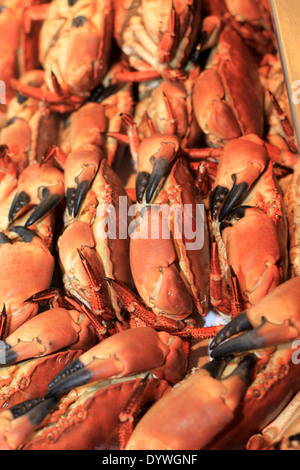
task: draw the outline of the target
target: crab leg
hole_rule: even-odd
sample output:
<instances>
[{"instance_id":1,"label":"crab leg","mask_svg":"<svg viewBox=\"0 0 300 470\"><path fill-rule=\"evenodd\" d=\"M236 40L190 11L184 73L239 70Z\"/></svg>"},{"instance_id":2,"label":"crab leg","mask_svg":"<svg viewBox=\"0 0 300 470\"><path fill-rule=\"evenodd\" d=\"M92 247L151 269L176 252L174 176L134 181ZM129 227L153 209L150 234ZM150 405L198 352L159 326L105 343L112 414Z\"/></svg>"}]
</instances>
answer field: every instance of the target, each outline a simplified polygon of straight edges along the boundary
<instances>
[{"instance_id":1,"label":"crab leg","mask_svg":"<svg viewBox=\"0 0 300 470\"><path fill-rule=\"evenodd\" d=\"M131 315L135 320L160 331L164 331L188 341L192 338L197 339L204 339L214 337L218 329L216 326L206 327L199 327L196 321L194 322L190 317L186 320L181 320L169 317L165 315L157 315L140 300L139 297L129 290L127 286L113 279L104 278L108 283L112 285L118 296L125 307L131 314Z\"/></svg>"}]
</instances>

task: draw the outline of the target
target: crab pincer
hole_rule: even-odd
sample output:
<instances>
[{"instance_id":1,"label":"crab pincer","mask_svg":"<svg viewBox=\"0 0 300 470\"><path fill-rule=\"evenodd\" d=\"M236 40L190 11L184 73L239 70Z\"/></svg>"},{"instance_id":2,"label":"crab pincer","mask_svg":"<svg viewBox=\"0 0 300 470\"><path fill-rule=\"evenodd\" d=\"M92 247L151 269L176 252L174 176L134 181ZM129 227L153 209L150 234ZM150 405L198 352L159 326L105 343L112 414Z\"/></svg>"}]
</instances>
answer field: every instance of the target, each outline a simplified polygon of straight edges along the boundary
<instances>
[{"instance_id":1,"label":"crab pincer","mask_svg":"<svg viewBox=\"0 0 300 470\"><path fill-rule=\"evenodd\" d=\"M243 201L247 195L251 187L256 181L265 169L269 159L268 153L261 139L254 135L249 135L244 137L230 141L225 148L220 158L219 167L211 202L211 209L213 220L223 221L231 211Z\"/></svg>"},{"instance_id":2,"label":"crab pincer","mask_svg":"<svg viewBox=\"0 0 300 470\"><path fill-rule=\"evenodd\" d=\"M158 134L145 139L140 144L138 156L138 172L136 182L136 193L138 202L142 202L144 197L147 204L150 204L161 182L168 174L170 170L170 167L176 156L180 148L180 142L179 138L173 135Z\"/></svg>"},{"instance_id":3,"label":"crab pincer","mask_svg":"<svg viewBox=\"0 0 300 470\"><path fill-rule=\"evenodd\" d=\"M229 264L237 276L245 308L256 303L273 289L287 278L285 266L285 253L281 243L279 232L273 219L266 214L262 210L255 207L246 207L240 206L232 211L228 216L225 221L221 222L220 227L222 238L225 244L227 260ZM254 243L257 242L255 249L249 249L250 243Z\"/></svg>"},{"instance_id":4,"label":"crab pincer","mask_svg":"<svg viewBox=\"0 0 300 470\"><path fill-rule=\"evenodd\" d=\"M100 104L96 103L87 103L71 115L70 120L70 142L72 151L68 154L64 170L65 178L66 196L67 208L70 216L76 217L83 201L99 168L100 162L105 156L105 139L104 134L107 126L104 107Z\"/></svg>"},{"instance_id":5,"label":"crab pincer","mask_svg":"<svg viewBox=\"0 0 300 470\"><path fill-rule=\"evenodd\" d=\"M57 206L64 196L65 187L64 182L64 177L63 173L52 165L47 163L42 165L35 162L24 169L19 178L16 194L14 198L9 211L8 218L10 223L14 222L17 217L25 212L35 206L34 210L27 219L24 227L28 227L34 223Z\"/></svg>"},{"instance_id":6,"label":"crab pincer","mask_svg":"<svg viewBox=\"0 0 300 470\"><path fill-rule=\"evenodd\" d=\"M74 309L70 310L63 308L54 308L43 312L27 321L3 340L0 357L2 364L7 364L16 363L34 357L39 357L47 355L65 348L86 350L93 346L96 341L96 334L94 329L86 315Z\"/></svg>"},{"instance_id":7,"label":"crab pincer","mask_svg":"<svg viewBox=\"0 0 300 470\"><path fill-rule=\"evenodd\" d=\"M203 449L217 433L221 431L233 421L237 409L251 381L256 361L254 354L248 354L242 358L231 372L225 369L232 366L230 358L211 361L187 376L168 393L155 403L138 422L126 446L126 450L151 450L155 449L166 450L196 450Z\"/></svg>"},{"instance_id":8,"label":"crab pincer","mask_svg":"<svg viewBox=\"0 0 300 470\"><path fill-rule=\"evenodd\" d=\"M181 146L180 138L173 134L153 134L141 141L139 137L138 129L136 124L132 117L126 113L122 113L122 120L126 128L126 135L118 133L108 133L108 135L125 143L129 144L132 157L137 166L136 187L136 196L138 203L143 203L150 204L156 195L158 190L165 180L170 171L175 158L179 157Z\"/></svg>"},{"instance_id":9,"label":"crab pincer","mask_svg":"<svg viewBox=\"0 0 300 470\"><path fill-rule=\"evenodd\" d=\"M150 370L159 378L163 378L172 384L182 379L186 371L187 359L183 347L182 340L174 337L164 332L158 332L149 327L139 327L132 329L125 330L106 339L84 353L67 366L49 383L46 398L58 396L68 392L73 388L96 381L135 375Z\"/></svg>"},{"instance_id":10,"label":"crab pincer","mask_svg":"<svg viewBox=\"0 0 300 470\"><path fill-rule=\"evenodd\" d=\"M285 282L277 287L270 293L264 297L256 304L252 306L229 322L216 336L210 345L212 357L217 358L236 353L263 348L288 342L300 337L300 312L299 308L300 302L300 277L295 277Z\"/></svg>"},{"instance_id":11,"label":"crab pincer","mask_svg":"<svg viewBox=\"0 0 300 470\"><path fill-rule=\"evenodd\" d=\"M42 398L36 398L34 399L28 400L4 410L0 414L0 450L18 450L23 444L26 439L43 420L52 409L56 403L56 398L50 398L46 400Z\"/></svg>"}]
</instances>

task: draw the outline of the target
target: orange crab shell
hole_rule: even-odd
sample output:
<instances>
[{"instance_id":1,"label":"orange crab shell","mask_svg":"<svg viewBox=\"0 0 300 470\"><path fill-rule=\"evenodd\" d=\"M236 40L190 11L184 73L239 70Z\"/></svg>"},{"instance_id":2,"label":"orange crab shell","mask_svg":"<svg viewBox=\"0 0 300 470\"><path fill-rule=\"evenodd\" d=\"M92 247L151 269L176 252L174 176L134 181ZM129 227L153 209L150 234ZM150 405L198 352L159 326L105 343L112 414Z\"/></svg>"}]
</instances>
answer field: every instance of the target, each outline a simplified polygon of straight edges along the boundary
<instances>
[{"instance_id":1,"label":"orange crab shell","mask_svg":"<svg viewBox=\"0 0 300 470\"><path fill-rule=\"evenodd\" d=\"M251 0L246 3L240 0L235 0L231 1L225 0L225 3L230 11L232 15L236 16L241 22L246 21L258 25L261 23L261 26L264 22L262 19L261 12L256 1ZM260 3L264 4L265 0Z\"/></svg>"},{"instance_id":2,"label":"orange crab shell","mask_svg":"<svg viewBox=\"0 0 300 470\"><path fill-rule=\"evenodd\" d=\"M154 70L159 75L169 72L172 80L172 71L175 71L175 78L178 70L182 68L190 54L196 41L201 19L201 1L164 0L158 3L141 0L139 2L114 0L114 36L119 46L128 57L129 63L136 70L148 73ZM175 17L175 34L173 30L172 17L173 13Z\"/></svg>"},{"instance_id":3,"label":"orange crab shell","mask_svg":"<svg viewBox=\"0 0 300 470\"><path fill-rule=\"evenodd\" d=\"M252 133L263 136L264 120L263 108L264 93L259 77L257 64L250 52L235 32L229 29L225 29L220 36L218 47L211 61L200 75L195 84L193 96L193 108L200 127L206 135L210 145L217 146L224 146L229 140Z\"/></svg>"},{"instance_id":4,"label":"orange crab shell","mask_svg":"<svg viewBox=\"0 0 300 470\"><path fill-rule=\"evenodd\" d=\"M181 147L195 147L199 140L202 133L194 115L191 102L194 82L200 73L196 67L189 70L189 77L183 82L179 81L161 80L157 86L157 80L152 83L144 92L141 83L140 88L141 97L135 108L134 119L138 127L139 141L143 141L146 137L150 137L151 133L148 121L150 117L155 133L162 134L174 134L181 138Z\"/></svg>"},{"instance_id":5,"label":"orange crab shell","mask_svg":"<svg viewBox=\"0 0 300 470\"><path fill-rule=\"evenodd\" d=\"M258 3L257 0L251 0L247 2L239 0L224 0L227 9L232 17L229 22L235 30L241 35L246 44L257 49L260 53L271 52L273 53L276 48L276 40L272 21L272 17L268 0L260 0Z\"/></svg>"},{"instance_id":6,"label":"orange crab shell","mask_svg":"<svg viewBox=\"0 0 300 470\"><path fill-rule=\"evenodd\" d=\"M12 77L13 78L17 78L19 71L18 66L17 53L19 46L19 41L20 27L19 20L11 9L5 7L1 9L0 18L1 31L2 31L0 46L1 60L1 64L0 75L5 84L9 84ZM9 86L6 91L6 100L8 101L15 95ZM1 99L1 103L4 104L2 101Z\"/></svg>"},{"instance_id":7,"label":"orange crab shell","mask_svg":"<svg viewBox=\"0 0 300 470\"><path fill-rule=\"evenodd\" d=\"M45 81L49 90L54 91L52 73L54 73L62 93L70 94L83 95L90 92L96 85L100 83L107 70L110 54L110 48L112 32L112 15L111 2L95 0L83 6L82 1L66 7L65 2L60 0L55 0L50 4L48 13L41 30L40 37L40 60L46 73Z\"/></svg>"},{"instance_id":8,"label":"orange crab shell","mask_svg":"<svg viewBox=\"0 0 300 470\"><path fill-rule=\"evenodd\" d=\"M17 167L10 157L8 148L5 145L1 148L0 146L0 208L4 202L4 205L10 197L12 197L14 191L16 187L18 182L17 175Z\"/></svg>"},{"instance_id":9,"label":"orange crab shell","mask_svg":"<svg viewBox=\"0 0 300 470\"><path fill-rule=\"evenodd\" d=\"M38 107L30 117L24 113L22 117L22 112L8 122L6 126L1 129L0 144L4 144L8 145L11 158L15 162L20 173L30 164L37 160L39 163L51 144L58 141L58 127L59 123L57 115L44 107Z\"/></svg>"},{"instance_id":10,"label":"orange crab shell","mask_svg":"<svg viewBox=\"0 0 300 470\"><path fill-rule=\"evenodd\" d=\"M119 177L109 166L105 159L100 163L100 168L97 174L91 189L93 193L97 196L98 202L97 212L92 225L92 230L96 246L96 250L100 253L104 249L106 255L109 260L110 272L117 279L130 285L132 283L129 262L129 243L128 228L129 220L128 210L131 204L124 187ZM114 207L116 218L116 233L111 234L109 232L102 240L104 224L107 220L110 205ZM120 264L120 256L122 260ZM124 204L122 207L122 200Z\"/></svg>"},{"instance_id":11,"label":"orange crab shell","mask_svg":"<svg viewBox=\"0 0 300 470\"><path fill-rule=\"evenodd\" d=\"M71 146L73 149L78 147L89 148L91 147L96 149L104 147L105 139L103 135L106 129L106 121L105 108L102 104L90 102L84 105L78 110L71 114L70 118L71 130Z\"/></svg>"}]
</instances>

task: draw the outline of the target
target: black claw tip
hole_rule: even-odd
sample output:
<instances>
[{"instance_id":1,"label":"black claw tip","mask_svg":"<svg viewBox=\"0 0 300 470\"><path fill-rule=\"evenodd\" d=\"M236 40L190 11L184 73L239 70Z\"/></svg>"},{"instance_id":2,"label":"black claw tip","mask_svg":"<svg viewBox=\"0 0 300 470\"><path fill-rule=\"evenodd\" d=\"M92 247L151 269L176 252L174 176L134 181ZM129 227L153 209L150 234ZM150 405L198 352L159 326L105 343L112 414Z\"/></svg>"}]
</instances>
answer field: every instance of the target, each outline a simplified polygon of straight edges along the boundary
<instances>
[{"instance_id":1,"label":"black claw tip","mask_svg":"<svg viewBox=\"0 0 300 470\"><path fill-rule=\"evenodd\" d=\"M9 211L8 218L9 222L12 222L16 217L20 210L28 204L29 204L30 200L30 196L24 191L21 192L16 194L14 198Z\"/></svg>"},{"instance_id":2,"label":"black claw tip","mask_svg":"<svg viewBox=\"0 0 300 470\"><path fill-rule=\"evenodd\" d=\"M0 244L7 244L5 243L13 244L12 240L5 234L2 232L0 232Z\"/></svg>"},{"instance_id":3,"label":"black claw tip","mask_svg":"<svg viewBox=\"0 0 300 470\"><path fill-rule=\"evenodd\" d=\"M220 231L222 232L225 228L232 227L235 222L245 217L246 213L246 210L250 208L251 207L246 205L244 206L240 206L234 209L227 215L225 220L223 220L220 224Z\"/></svg>"},{"instance_id":4,"label":"black claw tip","mask_svg":"<svg viewBox=\"0 0 300 470\"><path fill-rule=\"evenodd\" d=\"M136 197L138 202L141 203L142 203L143 197L147 187L149 181L150 175L148 172L139 172L136 179Z\"/></svg>"},{"instance_id":5,"label":"black claw tip","mask_svg":"<svg viewBox=\"0 0 300 470\"><path fill-rule=\"evenodd\" d=\"M26 414L27 414L29 421L34 425L39 425L57 402L56 398L46 399L40 397L28 400L21 403L13 406L9 409L12 414L13 418L16 419Z\"/></svg>"},{"instance_id":6,"label":"black claw tip","mask_svg":"<svg viewBox=\"0 0 300 470\"><path fill-rule=\"evenodd\" d=\"M169 166L167 159L164 157L160 157L159 159L155 161L153 165L153 169L149 179L146 191L146 204L150 204L156 190L162 179L167 173Z\"/></svg>"},{"instance_id":7,"label":"black claw tip","mask_svg":"<svg viewBox=\"0 0 300 470\"><path fill-rule=\"evenodd\" d=\"M48 188L44 188L42 192L42 199L40 203L39 203L31 214L26 221L25 226L26 227L28 227L36 222L53 209L58 205L62 198L59 194L51 194L49 189Z\"/></svg>"},{"instance_id":8,"label":"black claw tip","mask_svg":"<svg viewBox=\"0 0 300 470\"><path fill-rule=\"evenodd\" d=\"M55 405L56 405L57 401L56 397L50 397L52 398L44 399L30 410L28 413L28 416L29 420L33 425L38 426L51 411Z\"/></svg>"},{"instance_id":9,"label":"black claw tip","mask_svg":"<svg viewBox=\"0 0 300 470\"><path fill-rule=\"evenodd\" d=\"M227 221L222 221L219 228L221 235L223 231L227 228L232 227L232 223L231 223Z\"/></svg>"},{"instance_id":10,"label":"black claw tip","mask_svg":"<svg viewBox=\"0 0 300 470\"><path fill-rule=\"evenodd\" d=\"M42 397L38 397L33 399L27 400L20 403L9 408L9 409L12 414L14 419L16 419L21 416L27 413L44 400Z\"/></svg>"},{"instance_id":11,"label":"black claw tip","mask_svg":"<svg viewBox=\"0 0 300 470\"><path fill-rule=\"evenodd\" d=\"M230 221L235 220L239 220L245 217L246 209L248 209L249 206L239 206L231 211L229 215L227 216L227 220Z\"/></svg>"},{"instance_id":12,"label":"black claw tip","mask_svg":"<svg viewBox=\"0 0 300 470\"><path fill-rule=\"evenodd\" d=\"M228 363L232 358L233 357L227 356L228 357L214 359L210 361L203 366L203 370L204 369L209 372L210 376L214 378L218 378L222 373Z\"/></svg>"},{"instance_id":13,"label":"black claw tip","mask_svg":"<svg viewBox=\"0 0 300 470\"><path fill-rule=\"evenodd\" d=\"M90 183L86 180L83 181L77 185L77 188L67 188L66 195L66 203L69 216L72 217L72 216L76 217L80 209L82 203L88 191Z\"/></svg>"},{"instance_id":14,"label":"black claw tip","mask_svg":"<svg viewBox=\"0 0 300 470\"><path fill-rule=\"evenodd\" d=\"M13 226L8 230L17 233L22 239L22 241L26 243L30 243L34 237L36 237L40 238L38 234L30 229L26 227L20 226Z\"/></svg>"},{"instance_id":15,"label":"black claw tip","mask_svg":"<svg viewBox=\"0 0 300 470\"><path fill-rule=\"evenodd\" d=\"M81 359L76 359L67 366L49 383L47 392L44 398L56 397L63 394L69 392L73 388L83 385L87 383L91 380L92 376L92 372L88 370L80 360Z\"/></svg>"},{"instance_id":16,"label":"black claw tip","mask_svg":"<svg viewBox=\"0 0 300 470\"><path fill-rule=\"evenodd\" d=\"M69 216L72 217L73 213L74 203L76 195L76 188L67 188L66 195L66 204Z\"/></svg>"},{"instance_id":17,"label":"black claw tip","mask_svg":"<svg viewBox=\"0 0 300 470\"><path fill-rule=\"evenodd\" d=\"M0 354L0 364L3 365L8 364L12 364L16 362L17 360L18 355L17 354L12 348L9 344L5 343L7 342L3 340L1 341Z\"/></svg>"},{"instance_id":18,"label":"black claw tip","mask_svg":"<svg viewBox=\"0 0 300 470\"><path fill-rule=\"evenodd\" d=\"M200 58L202 52L208 36L206 31L201 31L199 39L195 48L191 55L191 60L195 65L199 64Z\"/></svg>"},{"instance_id":19,"label":"black claw tip","mask_svg":"<svg viewBox=\"0 0 300 470\"><path fill-rule=\"evenodd\" d=\"M258 349L263 348L266 343L266 339L261 335L259 333L259 328L263 325L264 321L261 326L229 340L215 347L211 353L211 357L218 358L231 354L239 353Z\"/></svg>"},{"instance_id":20,"label":"black claw tip","mask_svg":"<svg viewBox=\"0 0 300 470\"><path fill-rule=\"evenodd\" d=\"M228 188L218 185L214 190L212 194L211 203L211 211L212 219L215 220L217 219L219 209L229 191Z\"/></svg>"},{"instance_id":21,"label":"black claw tip","mask_svg":"<svg viewBox=\"0 0 300 470\"><path fill-rule=\"evenodd\" d=\"M300 433L298 433L288 437L288 440L291 445L293 444L291 443L297 443L297 448L299 447L300 441Z\"/></svg>"},{"instance_id":22,"label":"black claw tip","mask_svg":"<svg viewBox=\"0 0 300 470\"><path fill-rule=\"evenodd\" d=\"M22 104L26 101L27 101L28 98L27 97L22 95L18 92L17 93L17 100L18 104Z\"/></svg>"},{"instance_id":23,"label":"black claw tip","mask_svg":"<svg viewBox=\"0 0 300 470\"><path fill-rule=\"evenodd\" d=\"M253 328L248 318L246 311L240 314L233 319L219 331L215 337L212 341L210 345L210 349L214 349L218 345L235 334L245 331L250 330Z\"/></svg>"},{"instance_id":24,"label":"black claw tip","mask_svg":"<svg viewBox=\"0 0 300 470\"><path fill-rule=\"evenodd\" d=\"M90 97L88 101L96 103L101 103L106 99L115 93L124 86L124 84L116 83L114 84L110 84L106 87L105 88L103 84L98 85L94 90L92 90Z\"/></svg>"},{"instance_id":25,"label":"black claw tip","mask_svg":"<svg viewBox=\"0 0 300 470\"><path fill-rule=\"evenodd\" d=\"M80 15L72 19L71 27L75 27L78 28L83 26L88 19L84 16L82 15Z\"/></svg>"},{"instance_id":26,"label":"black claw tip","mask_svg":"<svg viewBox=\"0 0 300 470\"><path fill-rule=\"evenodd\" d=\"M228 216L238 203L240 203L248 188L248 184L245 182L241 182L243 183L236 184L236 178L234 174L233 178L234 180L234 184L225 201L221 208L218 219L221 223L223 219Z\"/></svg>"},{"instance_id":27,"label":"black claw tip","mask_svg":"<svg viewBox=\"0 0 300 470\"><path fill-rule=\"evenodd\" d=\"M14 117L10 119L4 124L3 128L4 127L8 127L12 125L18 120L20 120L20 118Z\"/></svg>"},{"instance_id":28,"label":"black claw tip","mask_svg":"<svg viewBox=\"0 0 300 470\"><path fill-rule=\"evenodd\" d=\"M76 217L80 209L82 203L88 191L89 185L89 181L85 180L78 184L74 201L74 205L73 209L74 217Z\"/></svg>"},{"instance_id":29,"label":"black claw tip","mask_svg":"<svg viewBox=\"0 0 300 470\"><path fill-rule=\"evenodd\" d=\"M232 373L231 376L234 375L238 375L243 382L247 384L249 383L251 379L253 374L254 368L257 362L257 357L253 354L247 354L247 355L243 357L236 368Z\"/></svg>"}]
</instances>

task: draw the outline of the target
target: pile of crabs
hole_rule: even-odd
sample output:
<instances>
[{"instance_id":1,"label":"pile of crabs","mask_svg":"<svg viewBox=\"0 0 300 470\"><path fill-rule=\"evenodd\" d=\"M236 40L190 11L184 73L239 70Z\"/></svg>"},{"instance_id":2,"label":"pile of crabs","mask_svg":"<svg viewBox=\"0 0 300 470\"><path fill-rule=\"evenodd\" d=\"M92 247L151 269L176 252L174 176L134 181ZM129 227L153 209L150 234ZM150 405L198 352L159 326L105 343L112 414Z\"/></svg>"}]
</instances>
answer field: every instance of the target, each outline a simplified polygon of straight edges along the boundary
<instances>
[{"instance_id":1,"label":"pile of crabs","mask_svg":"<svg viewBox=\"0 0 300 470\"><path fill-rule=\"evenodd\" d=\"M300 335L300 164L268 0L0 0L0 79L6 84L6 103L0 106L0 449L34 450L144 449L149 450L300 449L300 436L298 339ZM159 227L156 236L149 236L150 227ZM115 226L108 226L112 214Z\"/></svg>"}]
</instances>

